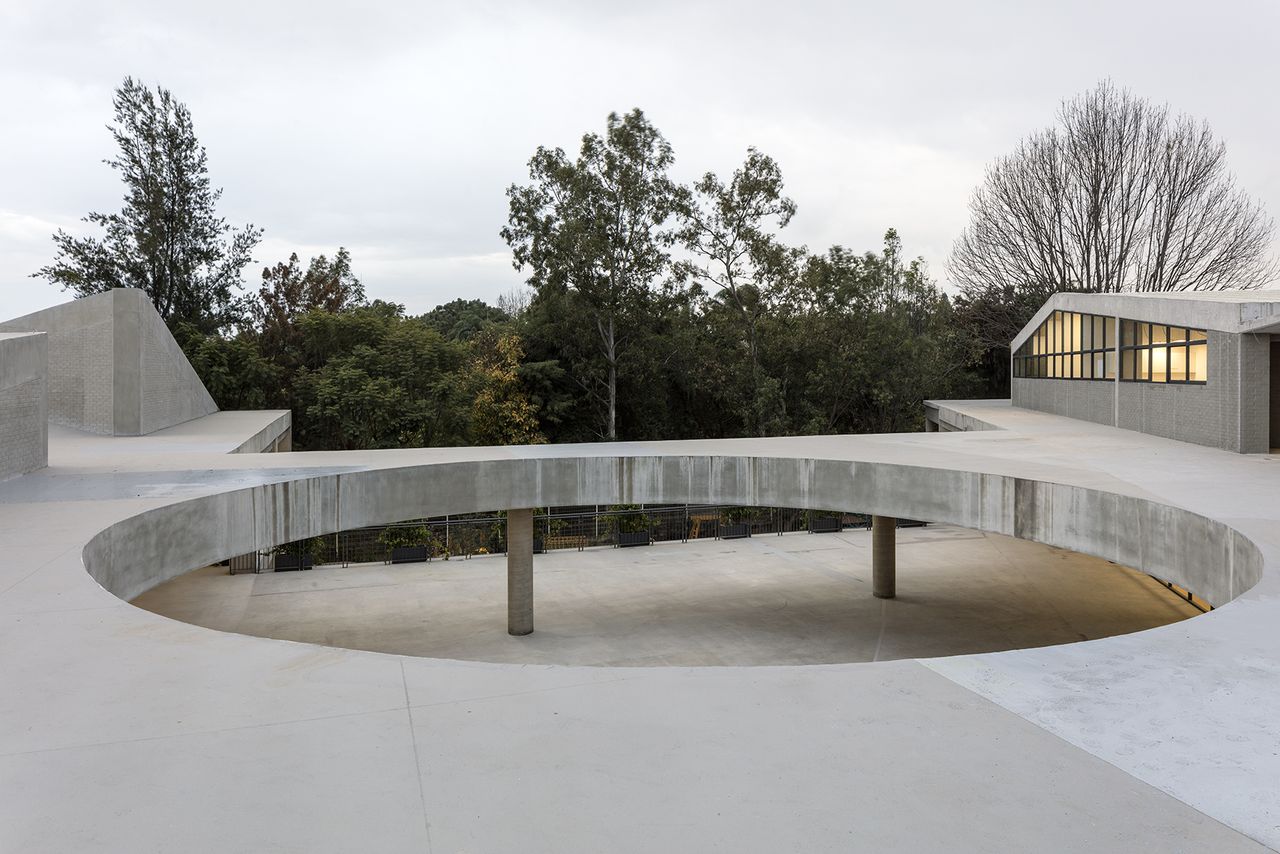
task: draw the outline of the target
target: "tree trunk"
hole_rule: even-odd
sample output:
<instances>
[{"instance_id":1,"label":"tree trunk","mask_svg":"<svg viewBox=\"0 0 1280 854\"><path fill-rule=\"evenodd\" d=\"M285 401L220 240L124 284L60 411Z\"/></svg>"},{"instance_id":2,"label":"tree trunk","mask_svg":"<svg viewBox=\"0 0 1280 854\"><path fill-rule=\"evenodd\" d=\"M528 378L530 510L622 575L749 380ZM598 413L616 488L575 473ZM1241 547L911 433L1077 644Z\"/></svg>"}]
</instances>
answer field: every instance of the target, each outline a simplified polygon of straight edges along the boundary
<instances>
[{"instance_id":1,"label":"tree trunk","mask_svg":"<svg viewBox=\"0 0 1280 854\"><path fill-rule=\"evenodd\" d=\"M608 410L607 437L609 441L617 441L616 420L617 398L617 359L614 320L610 317L607 330L607 352L606 356L608 364Z\"/></svg>"}]
</instances>

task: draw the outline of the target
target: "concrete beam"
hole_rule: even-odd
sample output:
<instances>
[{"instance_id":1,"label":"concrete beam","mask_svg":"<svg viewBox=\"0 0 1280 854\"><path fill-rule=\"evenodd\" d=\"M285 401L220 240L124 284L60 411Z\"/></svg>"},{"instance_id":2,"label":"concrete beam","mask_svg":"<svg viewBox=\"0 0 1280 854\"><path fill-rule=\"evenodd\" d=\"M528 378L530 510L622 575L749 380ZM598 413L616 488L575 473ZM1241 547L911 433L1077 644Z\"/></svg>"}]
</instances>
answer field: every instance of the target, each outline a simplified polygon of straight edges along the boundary
<instances>
[{"instance_id":1,"label":"concrete beam","mask_svg":"<svg viewBox=\"0 0 1280 854\"><path fill-rule=\"evenodd\" d=\"M887 599L894 598L896 593L896 518L892 517L872 515L872 573L873 595L878 598Z\"/></svg>"},{"instance_id":2,"label":"concrete beam","mask_svg":"<svg viewBox=\"0 0 1280 854\"><path fill-rule=\"evenodd\" d=\"M531 635L533 629L533 509L508 509L507 516L508 623L508 634L515 636Z\"/></svg>"}]
</instances>

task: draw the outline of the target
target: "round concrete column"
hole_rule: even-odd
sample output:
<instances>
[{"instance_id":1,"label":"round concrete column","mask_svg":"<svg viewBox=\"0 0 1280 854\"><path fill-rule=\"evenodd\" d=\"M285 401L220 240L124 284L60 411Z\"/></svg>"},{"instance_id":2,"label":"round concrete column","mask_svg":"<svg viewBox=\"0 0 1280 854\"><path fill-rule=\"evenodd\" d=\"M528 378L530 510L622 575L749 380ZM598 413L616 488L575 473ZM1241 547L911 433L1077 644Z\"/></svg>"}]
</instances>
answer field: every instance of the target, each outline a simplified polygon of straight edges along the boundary
<instances>
[{"instance_id":1,"label":"round concrete column","mask_svg":"<svg viewBox=\"0 0 1280 854\"><path fill-rule=\"evenodd\" d=\"M509 634L519 636L531 634L533 630L533 509L508 509L507 515L508 629Z\"/></svg>"},{"instance_id":2,"label":"round concrete column","mask_svg":"<svg viewBox=\"0 0 1280 854\"><path fill-rule=\"evenodd\" d=\"M872 573L873 595L878 598L894 598L896 591L896 517L872 516Z\"/></svg>"}]
</instances>

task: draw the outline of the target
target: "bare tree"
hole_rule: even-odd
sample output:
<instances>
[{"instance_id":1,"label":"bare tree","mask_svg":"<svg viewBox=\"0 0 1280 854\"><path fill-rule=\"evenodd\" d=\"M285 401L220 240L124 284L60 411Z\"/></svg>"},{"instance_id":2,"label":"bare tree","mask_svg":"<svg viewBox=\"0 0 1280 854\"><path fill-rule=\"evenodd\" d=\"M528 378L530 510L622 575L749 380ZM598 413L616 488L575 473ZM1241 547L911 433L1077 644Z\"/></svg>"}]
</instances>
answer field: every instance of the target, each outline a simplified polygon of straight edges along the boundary
<instances>
[{"instance_id":1,"label":"bare tree","mask_svg":"<svg viewBox=\"0 0 1280 854\"><path fill-rule=\"evenodd\" d=\"M955 244L948 267L967 304L991 314L995 322L1008 306L1018 315L1056 291L1178 291L1260 287L1276 278L1277 266L1270 253L1275 224L1260 204L1238 189L1226 167L1225 148L1205 123L1184 115L1171 116L1168 106L1156 105L1104 81L1091 91L1062 103L1057 125L1027 137L1013 153L992 163L970 202L971 222ZM996 322L991 335L1006 336L1005 323Z\"/></svg>"}]
</instances>

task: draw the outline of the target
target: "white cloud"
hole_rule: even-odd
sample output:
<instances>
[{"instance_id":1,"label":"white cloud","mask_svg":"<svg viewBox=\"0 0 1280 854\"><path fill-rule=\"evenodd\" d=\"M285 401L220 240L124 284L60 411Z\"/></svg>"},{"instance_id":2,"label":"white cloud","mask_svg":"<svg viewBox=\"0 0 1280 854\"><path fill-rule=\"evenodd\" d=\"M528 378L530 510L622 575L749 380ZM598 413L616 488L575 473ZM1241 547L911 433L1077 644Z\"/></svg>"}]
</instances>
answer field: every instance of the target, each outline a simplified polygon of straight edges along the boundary
<instances>
[{"instance_id":1,"label":"white cloud","mask_svg":"<svg viewBox=\"0 0 1280 854\"><path fill-rule=\"evenodd\" d=\"M11 0L0 6L0 204L0 292L8 315L62 299L57 290L25 277L51 258L50 232L92 210L115 210L121 193L116 175L100 162L109 155L110 91L126 73L168 86L191 107L230 221L266 227L261 263L348 246L371 295L406 303L413 312L460 295L492 299L520 283L497 231L506 219L505 186L524 177L526 160L539 143L573 148L584 131L601 129L606 112L641 105L676 147L679 177L732 170L751 144L777 157L800 212L786 236L816 250L837 241L858 250L877 248L885 227L897 227L910 253L924 255L939 277L984 164L1051 119L1058 101L1108 76L1153 99L1209 120L1228 143L1230 163L1243 186L1280 213L1280 178L1271 148L1280 134L1280 112L1265 108L1280 62L1271 42L1280 27L1280 6L1236 0L1215 3L1212 16L1190 1L1120 4L1091 0L1055 6L991 0L866 5L830 2L652 2L625 6L572 0L534 4L497 2L392 4L233 1L205 7L150 0L112 3Z\"/></svg>"}]
</instances>

